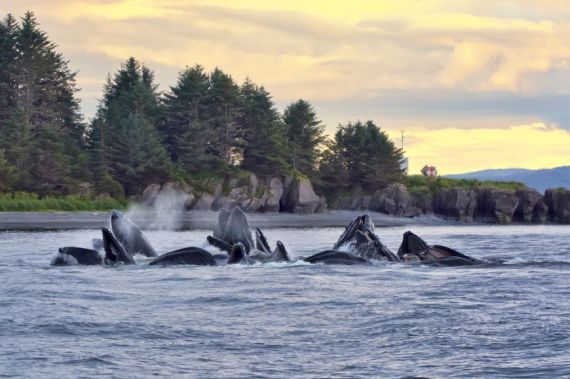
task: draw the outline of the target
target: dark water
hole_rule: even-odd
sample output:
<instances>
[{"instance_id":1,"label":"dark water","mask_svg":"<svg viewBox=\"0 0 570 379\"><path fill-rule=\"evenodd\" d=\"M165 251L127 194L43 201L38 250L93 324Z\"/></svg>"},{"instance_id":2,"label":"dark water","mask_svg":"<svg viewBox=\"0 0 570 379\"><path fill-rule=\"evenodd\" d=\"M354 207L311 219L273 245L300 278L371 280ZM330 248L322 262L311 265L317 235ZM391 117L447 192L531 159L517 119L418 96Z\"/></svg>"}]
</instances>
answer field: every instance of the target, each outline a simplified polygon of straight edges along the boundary
<instances>
[{"instance_id":1,"label":"dark water","mask_svg":"<svg viewBox=\"0 0 570 379\"><path fill-rule=\"evenodd\" d=\"M505 263L476 268L438 268L382 263L369 267L351 267L292 264L277 264L225 267L147 267L143 265L119 267L49 267L49 261L60 245L88 246L98 231L26 232L0 232L0 376L51 377L239 377L250 378L319 377L404 377L408 376L484 378L509 377L517 378L570 377L570 227L555 226L469 227L448 226L438 227L418 226L413 229L430 243L444 244L481 259ZM342 230L338 228L321 229L278 229L266 231L271 244L281 238L294 255L308 255L331 246ZM161 253L188 245L202 246L207 231L185 232L149 232L148 237ZM383 241L395 251L406 228L378 229Z\"/></svg>"}]
</instances>

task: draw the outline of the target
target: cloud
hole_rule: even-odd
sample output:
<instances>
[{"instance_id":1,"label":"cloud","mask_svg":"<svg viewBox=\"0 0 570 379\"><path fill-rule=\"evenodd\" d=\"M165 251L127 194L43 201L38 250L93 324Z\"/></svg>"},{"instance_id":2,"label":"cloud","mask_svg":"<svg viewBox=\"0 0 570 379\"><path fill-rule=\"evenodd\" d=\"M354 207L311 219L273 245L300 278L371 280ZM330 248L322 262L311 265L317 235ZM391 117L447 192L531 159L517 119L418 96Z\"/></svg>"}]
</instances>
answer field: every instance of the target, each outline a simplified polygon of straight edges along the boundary
<instances>
[{"instance_id":1,"label":"cloud","mask_svg":"<svg viewBox=\"0 0 570 379\"><path fill-rule=\"evenodd\" d=\"M0 0L0 9L19 15L30 9L34 11L42 27L77 71L83 110L87 117L93 116L107 73L116 71L129 56L134 55L153 68L163 91L175 83L178 71L199 62L209 70L219 66L240 82L248 76L268 89L281 108L300 97L312 102L332 133L338 123L358 119L371 119L388 130L456 131L458 138L475 138L467 130L511 131L511 125L556 124L557 130L570 129L570 64L570 2L554 0L530 0L493 2L472 0L390 1L355 0L353 6L326 0L290 0L285 2L217 0L18 0ZM502 146L500 150L508 163L511 146ZM541 134L553 135L550 129Z\"/></svg>"}]
</instances>

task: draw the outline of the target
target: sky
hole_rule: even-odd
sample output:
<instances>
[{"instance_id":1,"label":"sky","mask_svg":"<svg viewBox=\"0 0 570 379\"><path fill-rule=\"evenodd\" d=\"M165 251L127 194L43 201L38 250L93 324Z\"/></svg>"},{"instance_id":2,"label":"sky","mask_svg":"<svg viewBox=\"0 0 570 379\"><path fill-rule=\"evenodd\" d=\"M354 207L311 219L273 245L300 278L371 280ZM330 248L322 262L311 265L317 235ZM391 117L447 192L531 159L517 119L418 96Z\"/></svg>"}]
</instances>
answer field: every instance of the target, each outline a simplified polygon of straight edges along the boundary
<instances>
[{"instance_id":1,"label":"sky","mask_svg":"<svg viewBox=\"0 0 570 379\"><path fill-rule=\"evenodd\" d=\"M310 100L331 136L340 124L358 120L372 120L391 136L398 147L404 129L404 151L410 162L410 173L417 173L426 164L436 166L442 175L492 168L547 168L570 164L570 1L560 0L477 1L403 0L394 1L368 0L337 1L329 0L289 0L283 1L245 0L0 0L0 15L11 13L18 17L30 10L76 71L82 109L87 119L93 116L107 74L116 71L129 56L134 56L153 69L161 90L168 90L184 67L200 64L209 70L219 67L240 83L247 77L269 90L280 110L299 98Z\"/></svg>"}]
</instances>

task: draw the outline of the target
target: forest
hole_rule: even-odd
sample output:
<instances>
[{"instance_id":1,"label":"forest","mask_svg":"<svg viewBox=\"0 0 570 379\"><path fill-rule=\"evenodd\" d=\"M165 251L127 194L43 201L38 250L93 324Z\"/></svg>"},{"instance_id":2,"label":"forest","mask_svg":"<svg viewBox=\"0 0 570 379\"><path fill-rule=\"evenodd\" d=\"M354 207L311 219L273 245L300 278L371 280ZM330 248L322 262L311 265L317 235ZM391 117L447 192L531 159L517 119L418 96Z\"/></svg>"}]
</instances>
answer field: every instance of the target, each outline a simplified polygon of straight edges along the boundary
<instances>
[{"instance_id":1,"label":"forest","mask_svg":"<svg viewBox=\"0 0 570 379\"><path fill-rule=\"evenodd\" d=\"M248 78L239 83L219 67L209 71L199 64L188 66L179 73L177 81L160 92L152 68L134 57L130 57L105 79L96 114L88 121L81 112L75 73L56 45L41 28L33 13L28 11L20 20L9 14L0 21L0 192L3 197L30 194L35 199L76 196L87 186L91 188L89 196L122 200L138 196L149 184L176 181L191 183L208 178L227 178L246 170L257 175L291 175L308 177L323 195L354 189L372 191L403 179L404 174L400 167L402 153L373 121L357 121L339 125L333 136L327 135L314 107L308 100L300 99L279 110L267 89Z\"/></svg>"}]
</instances>

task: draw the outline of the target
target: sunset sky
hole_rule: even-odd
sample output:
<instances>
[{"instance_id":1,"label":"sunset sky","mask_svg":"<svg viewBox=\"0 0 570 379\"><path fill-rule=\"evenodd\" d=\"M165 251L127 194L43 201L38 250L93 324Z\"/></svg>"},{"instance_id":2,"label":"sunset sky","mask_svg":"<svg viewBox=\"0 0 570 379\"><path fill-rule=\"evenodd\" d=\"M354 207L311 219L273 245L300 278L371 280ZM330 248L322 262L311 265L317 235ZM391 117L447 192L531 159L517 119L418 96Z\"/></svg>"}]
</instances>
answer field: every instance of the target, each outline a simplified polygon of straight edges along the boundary
<instances>
[{"instance_id":1,"label":"sunset sky","mask_svg":"<svg viewBox=\"0 0 570 379\"><path fill-rule=\"evenodd\" d=\"M570 164L570 1L558 0L487 1L483 0L314 1L310 0L267 1L131 0L0 0L0 14L12 12L18 18L27 10L33 10L40 24L70 62L70 68L76 72L83 112L89 118L93 116L107 73L115 71L132 54L153 69L162 91L174 84L179 70L198 63L210 70L218 66L241 82L248 76L271 91L280 110L293 100L304 98L312 103L331 134L340 122L371 119L399 143L400 130L405 130L405 149L411 165L411 173L417 173L424 164L436 165L441 175L491 168L544 168Z\"/></svg>"}]
</instances>

